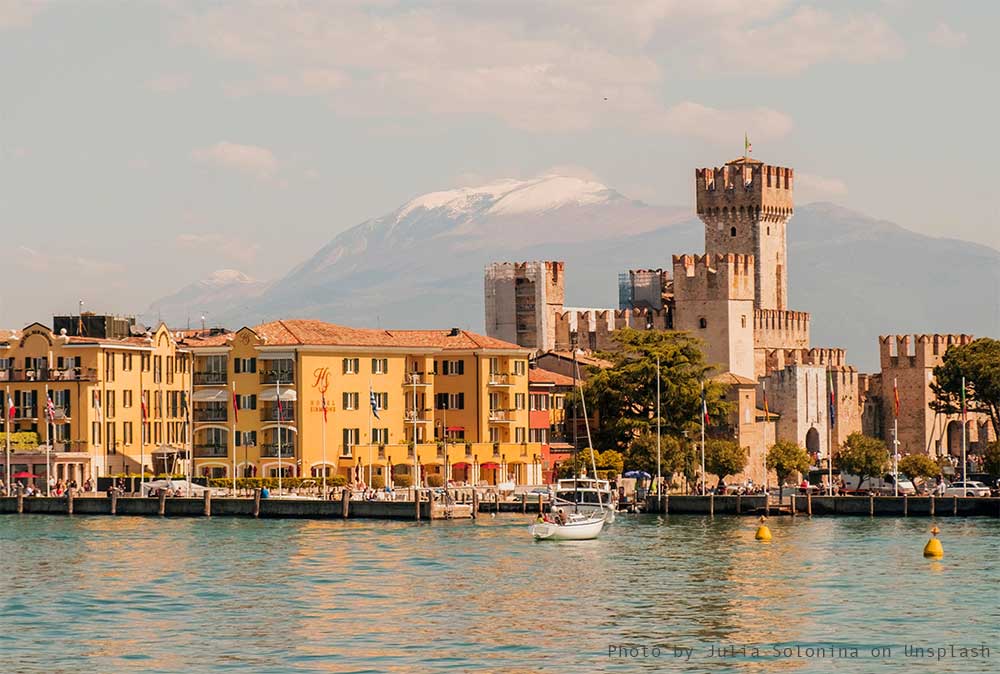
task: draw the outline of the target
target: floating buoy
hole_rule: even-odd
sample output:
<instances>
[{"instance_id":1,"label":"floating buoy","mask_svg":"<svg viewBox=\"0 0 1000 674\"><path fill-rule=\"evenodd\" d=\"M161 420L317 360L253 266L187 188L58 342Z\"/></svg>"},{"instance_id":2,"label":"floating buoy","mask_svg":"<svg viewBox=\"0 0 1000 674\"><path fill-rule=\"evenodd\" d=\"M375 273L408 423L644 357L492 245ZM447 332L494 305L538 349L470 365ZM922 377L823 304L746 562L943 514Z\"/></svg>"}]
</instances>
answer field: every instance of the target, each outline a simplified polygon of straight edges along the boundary
<instances>
[{"instance_id":1,"label":"floating buoy","mask_svg":"<svg viewBox=\"0 0 1000 674\"><path fill-rule=\"evenodd\" d=\"M765 525L766 517L762 516L760 518L760 524L755 533L755 539L764 542L770 542L772 539L772 535L768 526Z\"/></svg>"},{"instance_id":2,"label":"floating buoy","mask_svg":"<svg viewBox=\"0 0 1000 674\"><path fill-rule=\"evenodd\" d=\"M941 542L937 537L940 531L935 525L931 530L932 538L928 540L923 550L923 557L930 558L939 559L943 557L943 547Z\"/></svg>"}]
</instances>

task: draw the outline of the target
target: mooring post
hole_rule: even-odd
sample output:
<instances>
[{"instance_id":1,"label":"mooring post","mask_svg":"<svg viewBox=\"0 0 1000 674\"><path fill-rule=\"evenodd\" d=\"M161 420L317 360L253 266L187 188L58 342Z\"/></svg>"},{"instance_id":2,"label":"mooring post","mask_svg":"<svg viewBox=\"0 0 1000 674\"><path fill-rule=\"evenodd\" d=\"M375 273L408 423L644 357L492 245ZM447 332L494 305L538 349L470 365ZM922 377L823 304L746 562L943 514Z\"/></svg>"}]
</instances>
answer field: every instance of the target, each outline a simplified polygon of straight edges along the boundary
<instances>
[{"instance_id":1,"label":"mooring post","mask_svg":"<svg viewBox=\"0 0 1000 674\"><path fill-rule=\"evenodd\" d=\"M415 513L415 520L420 522L421 516L421 497L420 490L415 488L414 491Z\"/></svg>"},{"instance_id":2,"label":"mooring post","mask_svg":"<svg viewBox=\"0 0 1000 674\"><path fill-rule=\"evenodd\" d=\"M67 514L72 515L74 511L74 496L73 489L71 488L67 490Z\"/></svg>"},{"instance_id":3,"label":"mooring post","mask_svg":"<svg viewBox=\"0 0 1000 674\"><path fill-rule=\"evenodd\" d=\"M904 517L908 517L908 495L904 493L903 498L903 515Z\"/></svg>"},{"instance_id":4,"label":"mooring post","mask_svg":"<svg viewBox=\"0 0 1000 674\"><path fill-rule=\"evenodd\" d=\"M158 495L158 514L163 517L165 514L166 498L166 494L165 490L161 489Z\"/></svg>"},{"instance_id":5,"label":"mooring post","mask_svg":"<svg viewBox=\"0 0 1000 674\"><path fill-rule=\"evenodd\" d=\"M522 514L523 514L527 512L527 494L524 492L522 492L522 498L521 496L522 506Z\"/></svg>"},{"instance_id":6,"label":"mooring post","mask_svg":"<svg viewBox=\"0 0 1000 674\"><path fill-rule=\"evenodd\" d=\"M24 500L23 487L18 483L17 494L17 513L22 515L24 508Z\"/></svg>"},{"instance_id":7,"label":"mooring post","mask_svg":"<svg viewBox=\"0 0 1000 674\"><path fill-rule=\"evenodd\" d=\"M738 493L736 496L736 514L740 515L741 513L742 515L741 500L741 494ZM793 511L794 513L794 509L793 507Z\"/></svg>"},{"instance_id":8,"label":"mooring post","mask_svg":"<svg viewBox=\"0 0 1000 674\"><path fill-rule=\"evenodd\" d=\"M477 490L473 486L472 491L472 515L473 519L477 518L479 507L479 499Z\"/></svg>"},{"instance_id":9,"label":"mooring post","mask_svg":"<svg viewBox=\"0 0 1000 674\"><path fill-rule=\"evenodd\" d=\"M869 515L873 517L875 513L874 502L874 494L869 493Z\"/></svg>"},{"instance_id":10,"label":"mooring post","mask_svg":"<svg viewBox=\"0 0 1000 674\"><path fill-rule=\"evenodd\" d=\"M543 495L539 493L538 498L538 510L539 514L543 513Z\"/></svg>"},{"instance_id":11,"label":"mooring post","mask_svg":"<svg viewBox=\"0 0 1000 674\"><path fill-rule=\"evenodd\" d=\"M665 494L664 496L664 500L663 513L665 514L669 514L669 494Z\"/></svg>"},{"instance_id":12,"label":"mooring post","mask_svg":"<svg viewBox=\"0 0 1000 674\"><path fill-rule=\"evenodd\" d=\"M211 503L211 489L206 489L204 493L204 517L210 517L212 508Z\"/></svg>"},{"instance_id":13,"label":"mooring post","mask_svg":"<svg viewBox=\"0 0 1000 674\"><path fill-rule=\"evenodd\" d=\"M117 515L118 490L112 487L109 495L110 501L110 515Z\"/></svg>"},{"instance_id":14,"label":"mooring post","mask_svg":"<svg viewBox=\"0 0 1000 674\"><path fill-rule=\"evenodd\" d=\"M253 516L256 518L259 518L261 505L261 489L257 487L254 491Z\"/></svg>"},{"instance_id":15,"label":"mooring post","mask_svg":"<svg viewBox=\"0 0 1000 674\"><path fill-rule=\"evenodd\" d=\"M495 512L498 513L500 512L500 503L499 490L497 487L494 491L493 495L495 503Z\"/></svg>"},{"instance_id":16,"label":"mooring post","mask_svg":"<svg viewBox=\"0 0 1000 674\"><path fill-rule=\"evenodd\" d=\"M714 517L714 498L715 494L711 492L709 500L709 513L711 517Z\"/></svg>"},{"instance_id":17,"label":"mooring post","mask_svg":"<svg viewBox=\"0 0 1000 674\"><path fill-rule=\"evenodd\" d=\"M807 490L807 515L811 517L812 515L812 492Z\"/></svg>"},{"instance_id":18,"label":"mooring post","mask_svg":"<svg viewBox=\"0 0 1000 674\"><path fill-rule=\"evenodd\" d=\"M958 512L958 499L957 495L953 495L953 516L957 516Z\"/></svg>"},{"instance_id":19,"label":"mooring post","mask_svg":"<svg viewBox=\"0 0 1000 674\"><path fill-rule=\"evenodd\" d=\"M343 519L348 519L349 516L351 493L347 487L343 487L341 494L341 514Z\"/></svg>"},{"instance_id":20,"label":"mooring post","mask_svg":"<svg viewBox=\"0 0 1000 674\"><path fill-rule=\"evenodd\" d=\"M929 508L930 512L929 513L931 517L935 516L935 505L936 501L933 493L930 495Z\"/></svg>"},{"instance_id":21,"label":"mooring post","mask_svg":"<svg viewBox=\"0 0 1000 674\"><path fill-rule=\"evenodd\" d=\"M794 518L796 515L796 497L795 493L790 495L791 509L791 514Z\"/></svg>"}]
</instances>

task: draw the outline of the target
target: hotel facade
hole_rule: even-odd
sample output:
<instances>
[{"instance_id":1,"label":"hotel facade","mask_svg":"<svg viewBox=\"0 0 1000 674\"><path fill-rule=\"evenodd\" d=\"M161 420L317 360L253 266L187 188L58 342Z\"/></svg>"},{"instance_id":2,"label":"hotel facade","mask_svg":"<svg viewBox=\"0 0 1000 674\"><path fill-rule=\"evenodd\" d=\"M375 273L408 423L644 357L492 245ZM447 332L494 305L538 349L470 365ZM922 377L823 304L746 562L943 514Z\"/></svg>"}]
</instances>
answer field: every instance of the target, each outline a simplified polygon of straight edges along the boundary
<instances>
[{"instance_id":1,"label":"hotel facade","mask_svg":"<svg viewBox=\"0 0 1000 674\"><path fill-rule=\"evenodd\" d=\"M351 482L405 475L421 484L434 474L460 482L534 484L542 481L542 445L529 436L528 349L463 330L384 330L358 329L310 320L285 320L230 332L216 330L171 332L164 325L147 334L99 338L59 334L39 323L0 338L0 384L9 387L16 411L10 425L18 446L11 459L13 472L46 473L46 445L56 479L76 480L140 472L140 465L153 472L183 472L189 455L194 476L222 477L343 475ZM54 415L47 413L47 391L52 395ZM25 447L34 432L39 446Z\"/></svg>"}]
</instances>

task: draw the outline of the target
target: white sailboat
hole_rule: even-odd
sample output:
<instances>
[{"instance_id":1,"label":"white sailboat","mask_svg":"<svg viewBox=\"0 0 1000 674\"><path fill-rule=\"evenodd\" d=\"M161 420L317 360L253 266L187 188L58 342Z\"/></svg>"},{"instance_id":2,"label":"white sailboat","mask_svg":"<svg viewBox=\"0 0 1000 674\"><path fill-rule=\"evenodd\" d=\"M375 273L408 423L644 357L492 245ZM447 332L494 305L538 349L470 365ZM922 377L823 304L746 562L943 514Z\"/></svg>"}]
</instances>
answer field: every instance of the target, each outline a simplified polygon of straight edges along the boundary
<instances>
[{"instance_id":1,"label":"white sailboat","mask_svg":"<svg viewBox=\"0 0 1000 674\"><path fill-rule=\"evenodd\" d=\"M564 522L545 521L537 522L530 527L531 534L537 540L585 540L596 539L604 527L605 519L601 514L597 513L588 516L575 513L571 513Z\"/></svg>"}]
</instances>

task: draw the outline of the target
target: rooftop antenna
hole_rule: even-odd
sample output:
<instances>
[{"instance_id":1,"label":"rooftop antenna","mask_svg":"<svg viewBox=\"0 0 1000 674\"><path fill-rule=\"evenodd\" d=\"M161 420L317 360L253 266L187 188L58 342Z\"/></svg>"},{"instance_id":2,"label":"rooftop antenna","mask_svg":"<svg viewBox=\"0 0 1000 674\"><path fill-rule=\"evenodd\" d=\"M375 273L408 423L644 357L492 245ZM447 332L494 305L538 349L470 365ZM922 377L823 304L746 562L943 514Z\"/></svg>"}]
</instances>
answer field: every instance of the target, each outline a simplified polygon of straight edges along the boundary
<instances>
[{"instance_id":1,"label":"rooftop antenna","mask_svg":"<svg viewBox=\"0 0 1000 674\"><path fill-rule=\"evenodd\" d=\"M202 332L204 335L206 328L206 318L205 314L201 314L201 326Z\"/></svg>"},{"instance_id":2,"label":"rooftop antenna","mask_svg":"<svg viewBox=\"0 0 1000 674\"><path fill-rule=\"evenodd\" d=\"M78 335L83 336L84 332L82 318L82 314L84 302L81 298L78 302Z\"/></svg>"}]
</instances>

